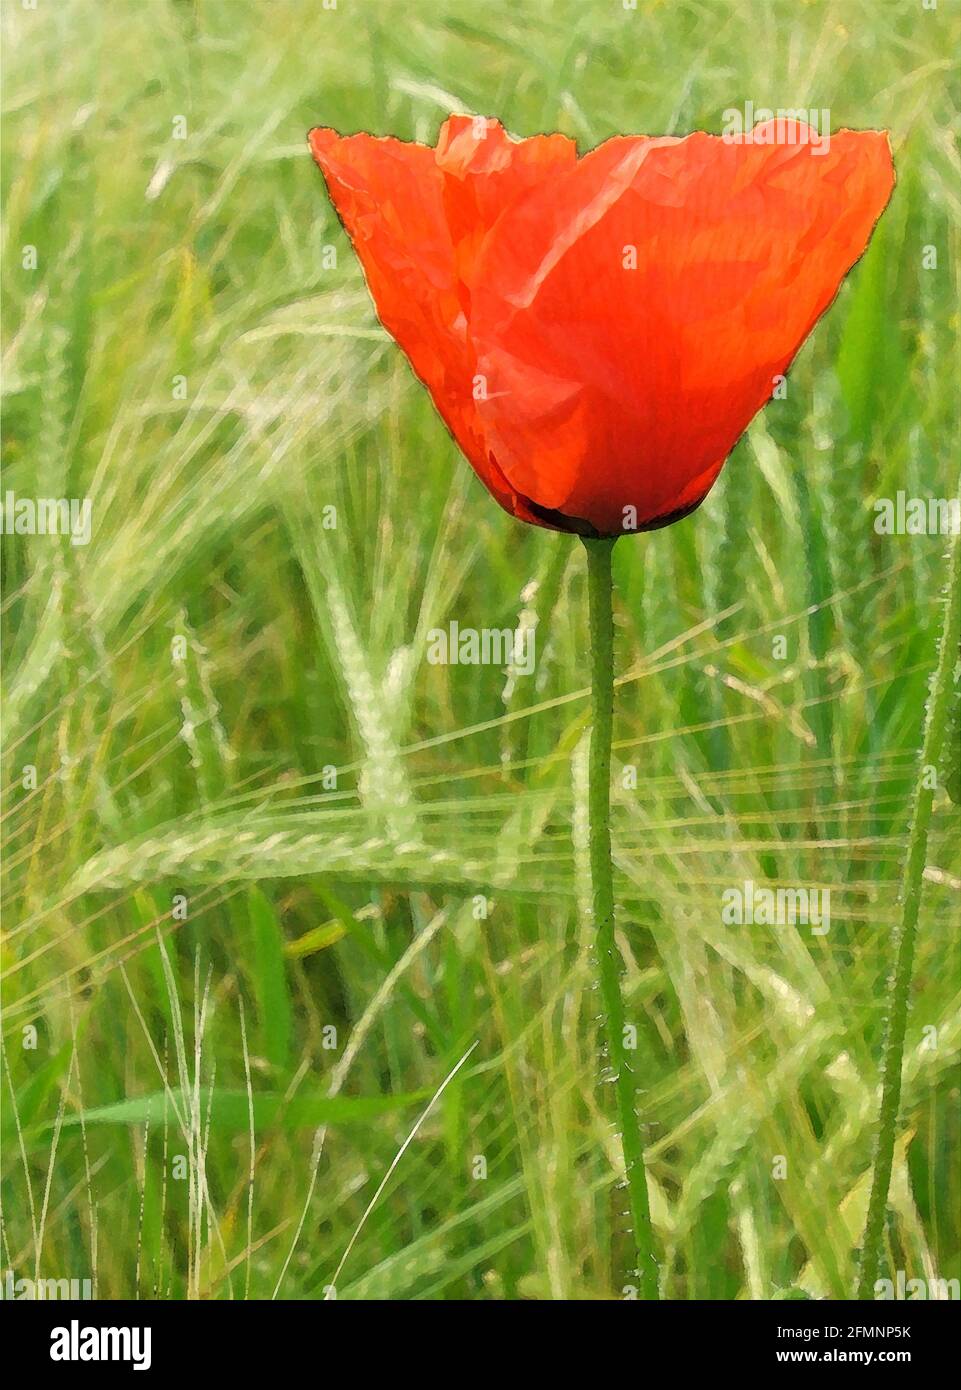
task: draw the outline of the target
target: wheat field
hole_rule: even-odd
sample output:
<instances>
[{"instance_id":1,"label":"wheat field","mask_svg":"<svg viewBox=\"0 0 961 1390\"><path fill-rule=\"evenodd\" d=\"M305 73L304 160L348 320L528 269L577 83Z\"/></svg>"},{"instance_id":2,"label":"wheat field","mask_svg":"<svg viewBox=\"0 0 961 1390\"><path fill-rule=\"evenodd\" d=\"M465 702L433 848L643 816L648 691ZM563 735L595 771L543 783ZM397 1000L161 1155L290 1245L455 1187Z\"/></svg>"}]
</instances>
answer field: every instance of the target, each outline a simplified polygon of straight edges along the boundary
<instances>
[{"instance_id":1,"label":"wheat field","mask_svg":"<svg viewBox=\"0 0 961 1390\"><path fill-rule=\"evenodd\" d=\"M513 522L485 495L373 310L358 265L305 148L315 123L431 141L451 110L495 115L517 134L561 129L588 149L616 132L720 131L729 107L828 109L831 126L890 129L899 184L871 245L700 510L679 524L617 544L614 855L626 1002L643 1062L642 1125L665 1299L851 1298L870 1181L885 995L929 680L934 668L948 537L878 532L876 500L954 495L958 449L959 4L905 0L525 1L275 0L3 0L3 494L91 500L90 540L5 533L3 555L3 1267L20 1278L89 1278L97 1298L547 1300L630 1297L630 1239L586 920L586 735L589 717L584 558L575 539ZM886 1269L938 1289L961 1276L959 813L940 779L928 845L885 1251ZM535 631L534 671L428 662L427 634L449 624ZM723 921L722 894L743 885L830 891L830 930Z\"/></svg>"}]
</instances>

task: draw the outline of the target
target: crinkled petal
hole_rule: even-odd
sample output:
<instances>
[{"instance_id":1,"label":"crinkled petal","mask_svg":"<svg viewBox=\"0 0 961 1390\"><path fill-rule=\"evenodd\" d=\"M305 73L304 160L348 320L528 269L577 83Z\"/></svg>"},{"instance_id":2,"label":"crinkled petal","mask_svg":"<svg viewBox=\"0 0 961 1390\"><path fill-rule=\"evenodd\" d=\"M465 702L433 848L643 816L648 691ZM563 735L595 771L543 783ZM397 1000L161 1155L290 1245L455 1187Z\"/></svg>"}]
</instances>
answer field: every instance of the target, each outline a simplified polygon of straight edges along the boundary
<instances>
[{"instance_id":1,"label":"crinkled petal","mask_svg":"<svg viewBox=\"0 0 961 1390\"><path fill-rule=\"evenodd\" d=\"M470 364L466 344L466 323L460 304L452 248L443 208L442 181L432 149L418 144L360 134L343 137L329 129L313 129L309 137L311 152L325 177L332 200L359 257L380 320L405 351L417 375L424 381L450 429L475 466L485 458L485 448L479 436L470 389Z\"/></svg>"},{"instance_id":2,"label":"crinkled petal","mask_svg":"<svg viewBox=\"0 0 961 1390\"><path fill-rule=\"evenodd\" d=\"M620 137L608 142L513 205L494 225L474 266L469 341L487 395L477 403L486 441L508 481L533 504L569 518L572 528L617 535L625 526L625 508L634 508L638 527L661 524L699 504L741 432L765 401L864 247L893 187L893 169L886 135L843 131L831 137L829 148L807 143L768 143L764 127L735 143L700 133L681 139Z\"/></svg>"},{"instance_id":3,"label":"crinkled petal","mask_svg":"<svg viewBox=\"0 0 961 1390\"><path fill-rule=\"evenodd\" d=\"M573 168L577 159L575 143L563 134L541 135L522 140L512 139L497 120L454 114L440 129L435 159L442 175L444 208L460 285L461 301L466 314L470 313L470 288L479 252L485 239L501 214L530 190L542 184L563 169Z\"/></svg>"},{"instance_id":4,"label":"crinkled petal","mask_svg":"<svg viewBox=\"0 0 961 1390\"><path fill-rule=\"evenodd\" d=\"M418 144L360 134L342 137L332 130L317 127L309 135L310 151L325 177L332 200L360 260L380 320L403 349L453 436L484 483L505 509L527 521L537 520L489 455L474 402L473 359L467 348L465 307L470 301L464 280L482 238L472 232L473 223L488 229L509 200L526 191L564 148L574 148L564 137L539 137L533 141L513 142L496 122L488 122L485 140L473 138L479 128L469 117L454 117L446 124L440 152Z\"/></svg>"}]
</instances>

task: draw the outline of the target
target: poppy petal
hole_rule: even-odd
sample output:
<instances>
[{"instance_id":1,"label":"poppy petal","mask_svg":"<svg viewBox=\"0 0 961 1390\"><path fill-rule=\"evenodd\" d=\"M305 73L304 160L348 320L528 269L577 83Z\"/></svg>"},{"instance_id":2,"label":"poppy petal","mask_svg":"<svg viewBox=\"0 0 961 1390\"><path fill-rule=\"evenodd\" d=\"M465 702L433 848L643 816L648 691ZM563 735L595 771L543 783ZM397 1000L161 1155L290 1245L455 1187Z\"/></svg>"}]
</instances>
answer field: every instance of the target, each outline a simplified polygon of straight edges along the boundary
<instances>
[{"instance_id":1,"label":"poppy petal","mask_svg":"<svg viewBox=\"0 0 961 1390\"><path fill-rule=\"evenodd\" d=\"M427 385L452 428L452 418L473 414L457 405L469 376L465 322L459 301L451 245L442 206L442 181L430 147L362 134L342 137L330 129L313 129L309 137L311 151L327 182L330 195L360 260L381 322L406 352L418 376Z\"/></svg>"},{"instance_id":2,"label":"poppy petal","mask_svg":"<svg viewBox=\"0 0 961 1390\"><path fill-rule=\"evenodd\" d=\"M470 286L482 243L499 216L529 190L545 182L557 172L574 167L577 156L575 143L563 134L541 135L521 140L511 138L497 120L454 114L441 127L436 150L436 161L442 175L444 206L465 313L470 312Z\"/></svg>"},{"instance_id":3,"label":"poppy petal","mask_svg":"<svg viewBox=\"0 0 961 1390\"><path fill-rule=\"evenodd\" d=\"M462 289L444 205L445 175L438 166L434 150L421 144L360 134L345 137L327 128L314 128L309 135L310 150L326 180L330 196L357 253L381 322L404 350L446 424L482 481L507 511L530 522L536 519L489 455L473 401L473 369L466 338L466 320L461 301Z\"/></svg>"},{"instance_id":4,"label":"poppy petal","mask_svg":"<svg viewBox=\"0 0 961 1390\"><path fill-rule=\"evenodd\" d=\"M477 403L487 442L506 478L534 504L610 535L622 533L626 507L634 507L638 530L672 519L701 501L738 437L767 398L868 241L894 185L890 150L884 133L841 131L820 148L794 131L794 142L775 143L763 126L737 142L699 133L682 139L617 137L511 206L488 234L474 270L469 341L488 393Z\"/></svg>"}]
</instances>

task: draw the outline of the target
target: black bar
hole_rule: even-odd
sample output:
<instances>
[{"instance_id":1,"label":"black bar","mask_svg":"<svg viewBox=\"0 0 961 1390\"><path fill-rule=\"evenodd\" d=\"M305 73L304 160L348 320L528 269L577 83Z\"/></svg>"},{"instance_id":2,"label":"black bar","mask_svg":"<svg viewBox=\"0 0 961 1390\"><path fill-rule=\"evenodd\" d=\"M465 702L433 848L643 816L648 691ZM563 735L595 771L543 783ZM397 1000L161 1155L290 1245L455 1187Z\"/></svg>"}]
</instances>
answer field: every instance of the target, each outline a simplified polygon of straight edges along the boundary
<instances>
[{"instance_id":1,"label":"black bar","mask_svg":"<svg viewBox=\"0 0 961 1390\"><path fill-rule=\"evenodd\" d=\"M765 1303L675 1302L654 1305L628 1301L566 1303L561 1313L551 1303L305 1302L15 1302L0 1301L5 1350L15 1347L19 1370L69 1375L79 1371L133 1375L135 1358L147 1374L250 1373L254 1365L273 1363L285 1376L301 1371L321 1377L333 1360L351 1359L367 1373L381 1363L393 1376L415 1368L447 1336L456 1332L470 1352L470 1370L475 1376L487 1360L493 1371L546 1366L560 1357L586 1361L584 1328L610 1334L610 1362L633 1368L638 1379L655 1365L683 1371L702 1368L720 1376L751 1369L776 1378L782 1370L855 1366L861 1369L939 1369L954 1355L958 1304L940 1301L843 1302L803 1300ZM72 1359L83 1353L127 1355L122 1361ZM446 1373L460 1370L442 1359Z\"/></svg>"}]
</instances>

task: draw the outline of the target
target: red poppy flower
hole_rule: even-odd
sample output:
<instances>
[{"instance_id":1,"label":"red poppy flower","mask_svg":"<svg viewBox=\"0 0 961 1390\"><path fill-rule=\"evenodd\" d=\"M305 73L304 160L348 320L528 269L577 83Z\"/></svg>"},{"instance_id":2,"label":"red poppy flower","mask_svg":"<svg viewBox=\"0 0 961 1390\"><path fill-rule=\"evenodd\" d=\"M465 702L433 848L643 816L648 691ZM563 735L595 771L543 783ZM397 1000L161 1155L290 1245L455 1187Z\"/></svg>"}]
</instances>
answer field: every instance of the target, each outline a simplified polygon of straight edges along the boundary
<instances>
[{"instance_id":1,"label":"red poppy flower","mask_svg":"<svg viewBox=\"0 0 961 1390\"><path fill-rule=\"evenodd\" d=\"M363 266L380 319L401 346L473 468L500 504L517 518L556 529L606 537L665 525L699 506L740 434L767 399L866 244L894 186L893 166L886 133L841 131L827 141L796 122L771 122L743 136L615 137L578 159L573 142L560 134L515 141L494 121L454 115L443 125L436 149L394 139L312 130L309 145Z\"/></svg>"}]
</instances>

